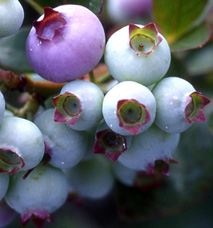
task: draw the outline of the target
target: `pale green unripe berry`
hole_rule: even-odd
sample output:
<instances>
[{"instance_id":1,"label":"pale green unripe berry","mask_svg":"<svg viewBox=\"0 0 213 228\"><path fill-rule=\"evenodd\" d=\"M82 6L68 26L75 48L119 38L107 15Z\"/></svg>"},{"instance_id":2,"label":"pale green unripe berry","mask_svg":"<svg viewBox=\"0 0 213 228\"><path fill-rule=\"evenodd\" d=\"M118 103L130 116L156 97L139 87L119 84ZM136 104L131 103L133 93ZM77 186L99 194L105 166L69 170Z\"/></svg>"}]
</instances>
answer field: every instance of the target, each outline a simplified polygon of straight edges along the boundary
<instances>
[{"instance_id":1,"label":"pale green unripe berry","mask_svg":"<svg viewBox=\"0 0 213 228\"><path fill-rule=\"evenodd\" d=\"M46 165L38 165L24 180L23 177L26 172L21 171L17 173L12 176L9 188L7 193L5 199L9 206L21 215L21 219L23 223L30 219L33 215L43 220L48 219L49 215L63 205L67 198L68 192L68 184L65 176L63 172L59 169Z\"/></svg>"},{"instance_id":2,"label":"pale green unripe berry","mask_svg":"<svg viewBox=\"0 0 213 228\"><path fill-rule=\"evenodd\" d=\"M180 134L169 134L163 131L159 128L153 124L148 130L140 134L133 137L131 147L120 156L118 160L121 164L131 169L145 171L149 172L150 168L153 169L156 160L162 160L167 162L172 159L172 155L176 149L179 142Z\"/></svg>"},{"instance_id":3,"label":"pale green unripe berry","mask_svg":"<svg viewBox=\"0 0 213 228\"><path fill-rule=\"evenodd\" d=\"M80 131L84 131L89 129L97 125L102 118L102 104L104 95L100 88L95 84L89 81L78 80L72 81L68 83L62 88L59 96L53 98L53 102L55 109L54 121L59 122L67 122L72 129Z\"/></svg>"},{"instance_id":4,"label":"pale green unripe berry","mask_svg":"<svg viewBox=\"0 0 213 228\"><path fill-rule=\"evenodd\" d=\"M0 173L0 202L6 194L9 184L9 174L7 173Z\"/></svg>"},{"instance_id":5,"label":"pale green unripe berry","mask_svg":"<svg viewBox=\"0 0 213 228\"><path fill-rule=\"evenodd\" d=\"M157 43L154 50L150 53L143 53L141 54L132 49L130 45L129 26L125 26L119 30L114 33L109 39L106 45L105 55L104 56L107 67L109 71L114 78L119 81L126 81L131 80L142 84L148 86L160 80L166 73L170 65L171 58L170 49L168 44L164 37L159 33L159 37L161 41L158 45ZM145 26L137 25L142 28Z\"/></svg>"},{"instance_id":6,"label":"pale green unripe berry","mask_svg":"<svg viewBox=\"0 0 213 228\"><path fill-rule=\"evenodd\" d=\"M42 132L46 146L48 149L48 151L44 151L51 157L50 162L51 165L58 168L69 168L75 165L82 160L87 150L87 137L84 133L80 131L76 131L70 128L67 124L63 123L58 123L53 121L54 109L47 109L36 117L34 122Z\"/></svg>"},{"instance_id":7,"label":"pale green unripe berry","mask_svg":"<svg viewBox=\"0 0 213 228\"><path fill-rule=\"evenodd\" d=\"M0 0L0 19L1 17L0 24L0 38L3 37L9 36L17 32L21 26L23 22L24 18L24 11L21 4L20 4L18 0Z\"/></svg>"},{"instance_id":8,"label":"pale green unripe berry","mask_svg":"<svg viewBox=\"0 0 213 228\"><path fill-rule=\"evenodd\" d=\"M95 156L91 159L87 160L81 162L75 166L71 168L66 170L66 173L68 181L70 185L81 197L91 199L100 199L104 197L112 190L114 183L114 179L107 161L99 156Z\"/></svg>"},{"instance_id":9,"label":"pale green unripe berry","mask_svg":"<svg viewBox=\"0 0 213 228\"><path fill-rule=\"evenodd\" d=\"M209 99L201 95L201 93L197 92L193 86L189 82L184 79L177 77L166 77L157 83L154 87L152 91L155 97L157 105L156 117L155 121L156 125L166 132L171 133L178 133L182 132L186 130L195 122L201 122L206 120L205 116L202 110L210 101Z\"/></svg>"},{"instance_id":10,"label":"pale green unripe berry","mask_svg":"<svg viewBox=\"0 0 213 228\"><path fill-rule=\"evenodd\" d=\"M105 96L103 102L102 110L104 119L107 125L115 132L122 135L134 135L139 134L147 130L152 124L155 118L156 106L156 102L154 97L150 90L145 86L133 81L125 81L119 83L109 90Z\"/></svg>"},{"instance_id":11,"label":"pale green unripe berry","mask_svg":"<svg viewBox=\"0 0 213 228\"><path fill-rule=\"evenodd\" d=\"M41 132L37 126L32 122L28 120L18 117L5 117L2 122L0 126L0 165L1 169L5 172L11 172L11 175L21 169L24 171L33 168L39 164L43 157L44 153L44 141L43 136Z\"/></svg>"},{"instance_id":12,"label":"pale green unripe berry","mask_svg":"<svg viewBox=\"0 0 213 228\"><path fill-rule=\"evenodd\" d=\"M129 186L133 186L134 184L135 179L137 175L138 171L136 170L131 169L123 165L118 162L117 163L113 163L113 168L114 174L117 180L121 182L123 184Z\"/></svg>"}]
</instances>

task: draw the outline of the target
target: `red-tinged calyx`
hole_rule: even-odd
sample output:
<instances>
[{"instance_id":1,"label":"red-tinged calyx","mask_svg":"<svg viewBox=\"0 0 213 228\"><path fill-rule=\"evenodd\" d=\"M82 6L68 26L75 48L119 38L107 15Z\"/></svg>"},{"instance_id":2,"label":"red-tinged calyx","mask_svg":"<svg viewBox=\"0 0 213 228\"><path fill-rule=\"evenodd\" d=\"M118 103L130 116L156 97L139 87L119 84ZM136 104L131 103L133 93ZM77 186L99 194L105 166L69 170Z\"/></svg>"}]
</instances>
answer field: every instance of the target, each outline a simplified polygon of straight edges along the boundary
<instances>
[{"instance_id":1,"label":"red-tinged calyx","mask_svg":"<svg viewBox=\"0 0 213 228\"><path fill-rule=\"evenodd\" d=\"M164 176L168 176L169 175L170 167L170 163L175 164L179 163L175 160L173 159L158 159L160 160L155 160L154 162L149 164L146 171L140 171L136 176L134 182L134 186L141 189L141 190L146 191L151 190L149 189L157 188L161 186L161 181Z\"/></svg>"},{"instance_id":2,"label":"red-tinged calyx","mask_svg":"<svg viewBox=\"0 0 213 228\"><path fill-rule=\"evenodd\" d=\"M129 44L130 46L136 53L138 55L142 54L147 55L151 53L155 50L162 40L162 38L159 34L156 25L153 23L149 23L149 24L141 28L133 24L129 24Z\"/></svg>"},{"instance_id":3,"label":"red-tinged calyx","mask_svg":"<svg viewBox=\"0 0 213 228\"><path fill-rule=\"evenodd\" d=\"M80 116L82 112L81 103L78 97L68 92L64 92L66 93L57 96L52 99L53 103L54 107L55 105L54 121L57 122L66 122L70 125L72 126L75 125L76 122Z\"/></svg>"},{"instance_id":4,"label":"red-tinged calyx","mask_svg":"<svg viewBox=\"0 0 213 228\"><path fill-rule=\"evenodd\" d=\"M44 210L31 210L27 211L24 215L23 213L20 217L21 224L24 226L30 221L28 220L32 220L34 224L35 224L37 228L41 228L43 225L45 221L47 221L53 223L54 221L51 215L48 211Z\"/></svg>"},{"instance_id":5,"label":"red-tinged calyx","mask_svg":"<svg viewBox=\"0 0 213 228\"><path fill-rule=\"evenodd\" d=\"M171 163L173 164L177 164L178 162L176 160L172 159L157 159L159 160L155 160L154 162L149 164L146 171L147 174L150 175L160 174L164 176L168 176L169 174L170 169L170 165Z\"/></svg>"},{"instance_id":6,"label":"red-tinged calyx","mask_svg":"<svg viewBox=\"0 0 213 228\"><path fill-rule=\"evenodd\" d=\"M119 126L126 130L128 132L134 135L137 135L140 131L142 126L148 123L150 120L151 119L149 111L146 109L145 105L144 105L133 99L127 100L129 99L122 99L124 100L119 100L117 104L117 115L119 122Z\"/></svg>"},{"instance_id":7,"label":"red-tinged calyx","mask_svg":"<svg viewBox=\"0 0 213 228\"><path fill-rule=\"evenodd\" d=\"M49 7L45 7L44 10L44 16L42 20L40 21L34 21L33 24L36 30L37 37L42 40L51 41L60 30L65 27L67 23L66 21L60 13L56 11Z\"/></svg>"},{"instance_id":8,"label":"red-tinged calyx","mask_svg":"<svg viewBox=\"0 0 213 228\"><path fill-rule=\"evenodd\" d=\"M117 160L122 153L127 150L127 142L125 137L112 131L109 129L103 129L105 130L98 131L96 134L96 138L93 151L96 154L105 154L109 159L113 161L117 161Z\"/></svg>"},{"instance_id":9,"label":"red-tinged calyx","mask_svg":"<svg viewBox=\"0 0 213 228\"><path fill-rule=\"evenodd\" d=\"M139 171L136 176L134 180L134 187L135 187L145 192L149 191L150 189L157 188L161 186L161 181L160 177L155 175L156 176L148 174L146 171Z\"/></svg>"},{"instance_id":10,"label":"red-tinged calyx","mask_svg":"<svg viewBox=\"0 0 213 228\"><path fill-rule=\"evenodd\" d=\"M210 100L204 96L202 96L200 92L192 92L188 97L186 106L184 111L185 115L185 118L188 124L192 123L192 121L197 122L202 122L206 120L205 114L204 113L202 109L211 102L210 101Z\"/></svg>"},{"instance_id":11,"label":"red-tinged calyx","mask_svg":"<svg viewBox=\"0 0 213 228\"><path fill-rule=\"evenodd\" d=\"M5 148L0 148L0 173L9 173L13 174L17 172L22 168L26 165L25 164L22 158L16 152L11 149Z\"/></svg>"}]
</instances>

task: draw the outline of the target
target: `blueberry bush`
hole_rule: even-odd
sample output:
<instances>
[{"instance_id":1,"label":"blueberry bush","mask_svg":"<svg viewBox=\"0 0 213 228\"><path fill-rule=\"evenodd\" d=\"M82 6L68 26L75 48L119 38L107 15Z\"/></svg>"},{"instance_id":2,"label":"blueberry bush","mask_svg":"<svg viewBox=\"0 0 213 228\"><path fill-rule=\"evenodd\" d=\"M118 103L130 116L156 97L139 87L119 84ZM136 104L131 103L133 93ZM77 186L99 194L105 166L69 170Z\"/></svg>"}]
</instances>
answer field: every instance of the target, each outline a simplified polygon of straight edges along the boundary
<instances>
[{"instance_id":1,"label":"blueberry bush","mask_svg":"<svg viewBox=\"0 0 213 228\"><path fill-rule=\"evenodd\" d=\"M211 227L213 223L211 215L212 207L213 177L212 173L213 135L213 67L212 63L213 55L213 5L211 0L194 1L170 0L36 0L0 0L0 227L90 227ZM183 215L184 208L188 210L189 217ZM205 214L199 207L207 207Z\"/></svg>"}]
</instances>

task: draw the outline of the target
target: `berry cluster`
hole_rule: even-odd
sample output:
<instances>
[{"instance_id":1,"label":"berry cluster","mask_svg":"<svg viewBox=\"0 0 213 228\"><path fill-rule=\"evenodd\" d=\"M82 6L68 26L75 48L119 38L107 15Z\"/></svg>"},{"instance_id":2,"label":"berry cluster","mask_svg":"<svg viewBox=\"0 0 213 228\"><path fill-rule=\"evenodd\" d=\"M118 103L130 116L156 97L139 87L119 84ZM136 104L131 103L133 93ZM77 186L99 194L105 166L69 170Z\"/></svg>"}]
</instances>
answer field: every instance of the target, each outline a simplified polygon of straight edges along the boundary
<instances>
[{"instance_id":1,"label":"berry cluster","mask_svg":"<svg viewBox=\"0 0 213 228\"><path fill-rule=\"evenodd\" d=\"M63 5L55 8L45 8L45 12L33 25L26 42L26 52L28 60L35 72L46 80L59 83L65 83L60 93L52 98L53 106L39 110L32 121L17 117L10 113L6 112L4 96L0 92L0 200L6 202L3 207L8 206L20 214L22 224L26 224L30 217L39 227L44 220L52 221L51 213L63 205L67 198L69 193L76 192L79 196L94 199L98 199L107 195L113 187L115 177L123 183L133 186L141 171L146 175L152 175L156 172L158 164L164 164L163 168L158 169L159 173L167 175L169 170L169 163L174 161L172 155L176 149L179 142L180 133L186 130L195 122L205 121L205 116L202 109L211 101L195 90L191 84L185 80L176 76L164 77L170 65L171 57L169 45L165 39L158 31L154 23L150 23L146 26L131 24L122 28L114 33L105 44L105 35L103 27L97 16L85 7L77 5ZM114 86L110 87L105 94L98 85L93 82L82 80L83 76L94 69L101 59L103 55L106 66L112 77ZM5 35L4 29L0 23L0 35Z\"/></svg>"}]
</instances>

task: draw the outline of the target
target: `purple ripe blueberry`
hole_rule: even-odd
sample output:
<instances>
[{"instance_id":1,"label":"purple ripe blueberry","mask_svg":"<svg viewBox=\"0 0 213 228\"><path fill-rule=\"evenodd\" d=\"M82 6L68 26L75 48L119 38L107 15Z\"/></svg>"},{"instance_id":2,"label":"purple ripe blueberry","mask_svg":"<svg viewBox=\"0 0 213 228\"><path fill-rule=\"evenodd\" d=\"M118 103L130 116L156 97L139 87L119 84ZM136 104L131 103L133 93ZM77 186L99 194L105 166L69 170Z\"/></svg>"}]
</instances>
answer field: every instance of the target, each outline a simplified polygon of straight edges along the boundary
<instances>
[{"instance_id":1,"label":"purple ripe blueberry","mask_svg":"<svg viewBox=\"0 0 213 228\"><path fill-rule=\"evenodd\" d=\"M0 92L0 123L1 123L4 117L5 109L5 100L3 95L1 91Z\"/></svg>"},{"instance_id":2,"label":"purple ripe blueberry","mask_svg":"<svg viewBox=\"0 0 213 228\"><path fill-rule=\"evenodd\" d=\"M107 5L107 11L110 17L114 22L119 23L123 23L128 22L134 20L140 20L146 16L151 12L152 4L152 0L108 0Z\"/></svg>"},{"instance_id":3,"label":"purple ripe blueberry","mask_svg":"<svg viewBox=\"0 0 213 228\"><path fill-rule=\"evenodd\" d=\"M72 129L81 131L90 129L99 123L102 118L102 104L104 95L100 88L92 82L80 80L75 80L77 81L72 81L66 84L62 89L59 95L53 98L53 103L55 107L54 122L64 122L69 124Z\"/></svg>"},{"instance_id":4,"label":"purple ripe blueberry","mask_svg":"<svg viewBox=\"0 0 213 228\"><path fill-rule=\"evenodd\" d=\"M22 179L25 174L26 173L21 171L13 175L10 181L10 185L7 193L5 199L8 205L18 213L21 215L20 219L22 224L25 225L31 218L40 228L42 223L46 220L51 222L51 214L64 204L68 194L68 185L67 180L64 173L59 169L46 165L39 165L28 175L26 179Z\"/></svg>"},{"instance_id":5,"label":"purple ripe blueberry","mask_svg":"<svg viewBox=\"0 0 213 228\"><path fill-rule=\"evenodd\" d=\"M121 82L113 87L112 89L108 91L104 98L102 112L106 123L112 131L122 135L136 135L141 133L148 129L152 124L155 118L156 106L156 102L154 97L150 90L146 87L136 82L130 81L124 81L126 82Z\"/></svg>"},{"instance_id":6,"label":"purple ripe blueberry","mask_svg":"<svg viewBox=\"0 0 213 228\"><path fill-rule=\"evenodd\" d=\"M94 154L104 154L111 160L115 162L119 157L119 156L127 150L127 148L129 148L131 144L131 136L127 136L121 135L112 131L106 124L107 123L102 123L98 128L96 131L95 137L95 141L93 151Z\"/></svg>"},{"instance_id":7,"label":"purple ripe blueberry","mask_svg":"<svg viewBox=\"0 0 213 228\"><path fill-rule=\"evenodd\" d=\"M6 194L9 184L9 174L7 173L0 173L0 201L3 199Z\"/></svg>"},{"instance_id":8,"label":"purple ripe blueberry","mask_svg":"<svg viewBox=\"0 0 213 228\"><path fill-rule=\"evenodd\" d=\"M38 127L42 133L44 138L45 144L45 152L50 158L49 164L55 167L60 168L68 168L73 166L80 162L84 156L87 150L88 141L87 140L87 136L84 132L76 131L72 129L64 123L57 123L53 121L54 109L48 109L43 112L37 116L34 122Z\"/></svg>"},{"instance_id":9,"label":"purple ripe blueberry","mask_svg":"<svg viewBox=\"0 0 213 228\"><path fill-rule=\"evenodd\" d=\"M42 159L44 154L44 141L42 133L36 125L30 121L22 118L16 117L7 117L3 119L3 120L0 126L0 172L7 173L9 172L13 174L20 170L28 170L38 165Z\"/></svg>"},{"instance_id":10,"label":"purple ripe blueberry","mask_svg":"<svg viewBox=\"0 0 213 228\"><path fill-rule=\"evenodd\" d=\"M0 0L0 19L1 17L0 24L0 38L4 37L9 36L17 32L22 25L24 18L24 11L22 7L22 6L18 0Z\"/></svg>"},{"instance_id":11,"label":"purple ripe blueberry","mask_svg":"<svg viewBox=\"0 0 213 228\"><path fill-rule=\"evenodd\" d=\"M67 82L83 76L92 70L98 63L102 57L105 45L105 33L102 24L96 15L88 9L79 5L68 4L59 6L53 9L48 7L44 9L44 14L36 21L28 36L26 44L26 52L28 60L34 71L47 80L54 82Z\"/></svg>"},{"instance_id":12,"label":"purple ripe blueberry","mask_svg":"<svg viewBox=\"0 0 213 228\"><path fill-rule=\"evenodd\" d=\"M169 133L178 133L182 132L186 130L195 122L201 122L207 120L202 109L211 101L209 99L201 95L201 93L197 92L193 86L187 81L181 78L177 77L168 77L163 79L154 87L152 91L156 99L157 105L156 118L155 122L158 127L165 131Z\"/></svg>"},{"instance_id":13,"label":"purple ripe blueberry","mask_svg":"<svg viewBox=\"0 0 213 228\"><path fill-rule=\"evenodd\" d=\"M163 131L159 128L153 124L149 129L141 134L132 137L131 147L120 156L118 160L121 164L131 169L145 171L148 173L154 173L155 166L156 162L160 160L169 165L170 161L173 161L172 155L174 151L175 151L177 147L179 142L180 134L170 134ZM167 170L161 171L166 173L165 174L169 171Z\"/></svg>"},{"instance_id":14,"label":"purple ripe blueberry","mask_svg":"<svg viewBox=\"0 0 213 228\"><path fill-rule=\"evenodd\" d=\"M106 65L109 71L114 78L119 81L134 81L142 84L148 86L155 83L161 79L166 73L170 65L171 58L170 49L168 44L164 37L159 33L155 24L154 23L150 23L146 26L130 24L122 28L114 33L109 39L106 45L106 48L104 56Z\"/></svg>"}]
</instances>

